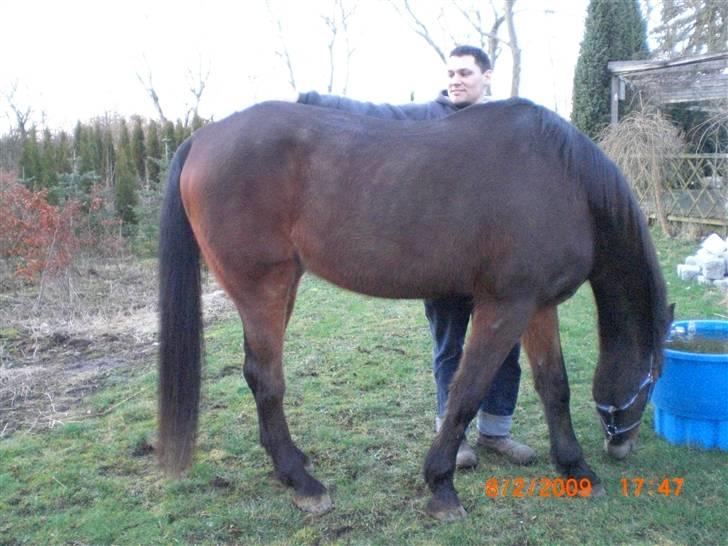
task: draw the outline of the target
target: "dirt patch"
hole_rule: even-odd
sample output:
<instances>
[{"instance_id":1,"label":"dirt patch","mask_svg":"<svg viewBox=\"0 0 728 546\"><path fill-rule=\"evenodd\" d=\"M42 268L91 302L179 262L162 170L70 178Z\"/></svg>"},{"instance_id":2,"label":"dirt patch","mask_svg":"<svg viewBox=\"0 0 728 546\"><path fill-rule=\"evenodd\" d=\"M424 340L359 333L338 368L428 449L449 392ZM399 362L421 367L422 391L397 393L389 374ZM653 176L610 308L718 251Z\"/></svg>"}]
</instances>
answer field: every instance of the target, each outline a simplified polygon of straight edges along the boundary
<instances>
[{"instance_id":1,"label":"dirt patch","mask_svg":"<svg viewBox=\"0 0 728 546\"><path fill-rule=\"evenodd\" d=\"M140 374L154 368L157 345L157 300L156 263L152 261L141 263L119 262L103 265L95 264L80 268L59 279L44 282L44 286L19 288L0 293L0 439L19 432L36 432L51 429L58 425L86 418L93 413L83 403L86 397L102 388L110 376ZM211 278L205 278L203 292L204 315L206 324L234 314L234 309L225 294Z\"/></svg>"}]
</instances>

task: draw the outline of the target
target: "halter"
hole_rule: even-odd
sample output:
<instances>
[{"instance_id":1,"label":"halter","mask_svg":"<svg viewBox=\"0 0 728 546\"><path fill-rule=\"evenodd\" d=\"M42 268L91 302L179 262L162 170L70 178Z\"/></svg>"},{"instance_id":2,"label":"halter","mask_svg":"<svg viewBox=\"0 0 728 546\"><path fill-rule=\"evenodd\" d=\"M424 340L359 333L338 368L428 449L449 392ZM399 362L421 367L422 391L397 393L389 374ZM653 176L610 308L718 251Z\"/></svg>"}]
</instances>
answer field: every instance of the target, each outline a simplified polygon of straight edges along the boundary
<instances>
[{"instance_id":1,"label":"halter","mask_svg":"<svg viewBox=\"0 0 728 546\"><path fill-rule=\"evenodd\" d=\"M655 379L653 371L654 356L651 356L650 368L646 376L639 386L637 391L626 403L619 407L611 405L596 403L597 410L608 440L618 435L630 431L641 423L641 417L630 426L619 427L615 424L616 414L628 410L634 403L644 388L649 387L651 389L654 384ZM606 421L602 413L609 415Z\"/></svg>"}]
</instances>

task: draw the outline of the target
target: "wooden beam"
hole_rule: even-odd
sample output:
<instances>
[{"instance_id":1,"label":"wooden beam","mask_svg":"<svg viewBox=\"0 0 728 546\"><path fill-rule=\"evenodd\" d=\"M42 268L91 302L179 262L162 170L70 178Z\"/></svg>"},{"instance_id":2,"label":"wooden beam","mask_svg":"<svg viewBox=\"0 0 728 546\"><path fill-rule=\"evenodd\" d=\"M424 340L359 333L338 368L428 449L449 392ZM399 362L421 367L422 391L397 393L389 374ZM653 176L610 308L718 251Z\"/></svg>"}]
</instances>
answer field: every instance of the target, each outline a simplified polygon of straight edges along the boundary
<instances>
[{"instance_id":1,"label":"wooden beam","mask_svg":"<svg viewBox=\"0 0 728 546\"><path fill-rule=\"evenodd\" d=\"M693 65L713 61L724 61L728 64L728 51L725 52L700 55L667 60L631 61L612 61L608 62L608 70L614 74L626 74L649 71L662 70L667 68L685 65Z\"/></svg>"},{"instance_id":2,"label":"wooden beam","mask_svg":"<svg viewBox=\"0 0 728 546\"><path fill-rule=\"evenodd\" d=\"M615 75L611 75L611 90L610 113L610 124L615 125L618 123L619 95L619 78Z\"/></svg>"}]
</instances>

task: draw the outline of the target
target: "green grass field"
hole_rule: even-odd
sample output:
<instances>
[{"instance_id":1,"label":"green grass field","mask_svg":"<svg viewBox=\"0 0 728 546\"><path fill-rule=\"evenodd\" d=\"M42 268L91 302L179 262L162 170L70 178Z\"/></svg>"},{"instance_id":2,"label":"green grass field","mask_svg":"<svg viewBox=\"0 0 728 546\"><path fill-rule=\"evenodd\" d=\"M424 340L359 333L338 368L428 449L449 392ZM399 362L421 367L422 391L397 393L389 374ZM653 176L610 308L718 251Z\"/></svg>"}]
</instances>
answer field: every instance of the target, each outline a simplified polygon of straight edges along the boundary
<instances>
[{"instance_id":1,"label":"green grass field","mask_svg":"<svg viewBox=\"0 0 728 546\"><path fill-rule=\"evenodd\" d=\"M302 284L286 343L287 414L293 437L314 462L316 476L329 487L336 509L317 519L295 509L289 491L274 479L270 461L259 443L254 401L242 377L241 324L233 319L207 329L201 425L195 466L185 478L174 482L161 477L150 448L155 436L155 362L149 361L142 370L118 372L88 402L87 417L45 433L18 433L0 442L0 544L576 544L725 544L728 536L728 454L671 446L654 434L651 406L646 413L637 450L624 462L611 461L602 452L602 434L591 398L591 380L596 359L595 314L588 286L560 308L563 344L571 385L574 426L588 462L602 479L609 495L602 499L486 497L483 484L489 479L556 477L548 458L548 434L526 361L513 433L539 451L538 464L521 469L478 450L480 464L475 471L456 474L456 486L469 517L461 523L439 524L424 514L423 505L429 494L422 478L422 461L433 435L434 385L430 370L430 342L421 302L373 300L342 291L308 276ZM677 303L676 318L713 318L727 314L722 292L676 280L674 268L696 245L656 238L669 285L670 300ZM680 496L647 495L625 497L621 492L621 478L682 478L684 484Z\"/></svg>"}]
</instances>

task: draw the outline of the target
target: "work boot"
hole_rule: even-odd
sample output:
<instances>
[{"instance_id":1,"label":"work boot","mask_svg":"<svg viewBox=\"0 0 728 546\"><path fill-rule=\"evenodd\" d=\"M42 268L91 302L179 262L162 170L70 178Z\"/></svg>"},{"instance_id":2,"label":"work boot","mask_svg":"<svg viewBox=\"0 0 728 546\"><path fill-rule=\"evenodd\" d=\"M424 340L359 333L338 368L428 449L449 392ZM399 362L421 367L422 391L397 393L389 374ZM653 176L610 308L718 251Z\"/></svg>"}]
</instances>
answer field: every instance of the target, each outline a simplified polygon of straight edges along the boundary
<instances>
[{"instance_id":1,"label":"work boot","mask_svg":"<svg viewBox=\"0 0 728 546\"><path fill-rule=\"evenodd\" d=\"M472 449L464 438L458 449L456 460L456 469L468 469L476 467L478 463L477 456L473 449Z\"/></svg>"},{"instance_id":2,"label":"work boot","mask_svg":"<svg viewBox=\"0 0 728 546\"><path fill-rule=\"evenodd\" d=\"M509 436L491 436L479 433L477 444L489 451L495 452L505 457L514 464L525 465L533 463L536 458L536 452L529 446L514 440Z\"/></svg>"},{"instance_id":3,"label":"work boot","mask_svg":"<svg viewBox=\"0 0 728 546\"><path fill-rule=\"evenodd\" d=\"M459 446L456 458L456 469L470 469L476 467L478 463L477 455L467 442L467 438L464 438ZM435 426L437 432L439 432L442 420L437 416Z\"/></svg>"}]
</instances>

